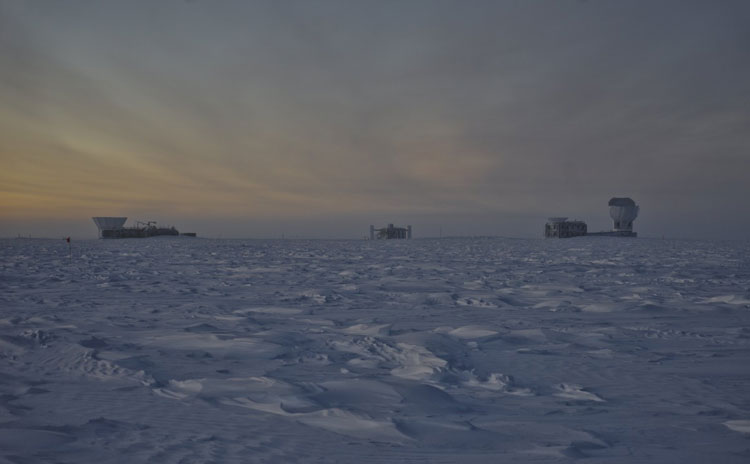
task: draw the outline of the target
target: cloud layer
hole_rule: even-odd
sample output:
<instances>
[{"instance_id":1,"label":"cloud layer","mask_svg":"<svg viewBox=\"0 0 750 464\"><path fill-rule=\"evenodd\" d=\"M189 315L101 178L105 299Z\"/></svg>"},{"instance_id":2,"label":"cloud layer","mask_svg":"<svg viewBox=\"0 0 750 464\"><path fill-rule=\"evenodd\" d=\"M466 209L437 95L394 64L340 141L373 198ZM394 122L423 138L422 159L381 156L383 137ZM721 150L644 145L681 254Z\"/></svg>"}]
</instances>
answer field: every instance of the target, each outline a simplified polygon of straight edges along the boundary
<instances>
[{"instance_id":1,"label":"cloud layer","mask_svg":"<svg viewBox=\"0 0 750 464\"><path fill-rule=\"evenodd\" d=\"M422 221L423 230L460 220L467 222L464 233L536 235L547 215L574 215L606 228L606 201L612 196L632 196L642 206L641 231L695 237L713 233L709 220L738 227L749 222L747 211L750 128L750 36L743 22L750 10L746 2L249 2L18 2L0 0L0 213L4 236L25 225L38 228L97 215L151 216L207 228L223 223L228 236L316 231L313 235L354 236L371 221Z\"/></svg>"}]
</instances>

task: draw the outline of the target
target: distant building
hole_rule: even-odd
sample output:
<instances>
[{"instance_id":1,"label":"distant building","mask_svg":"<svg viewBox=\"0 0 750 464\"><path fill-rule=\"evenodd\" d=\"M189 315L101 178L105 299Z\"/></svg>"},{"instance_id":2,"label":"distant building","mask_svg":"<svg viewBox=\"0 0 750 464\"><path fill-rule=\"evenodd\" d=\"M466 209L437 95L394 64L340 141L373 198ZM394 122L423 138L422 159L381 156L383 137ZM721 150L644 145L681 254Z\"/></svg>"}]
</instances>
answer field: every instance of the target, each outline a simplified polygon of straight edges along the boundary
<instances>
[{"instance_id":1,"label":"distant building","mask_svg":"<svg viewBox=\"0 0 750 464\"><path fill-rule=\"evenodd\" d=\"M599 236L636 237L637 233L633 231L633 222L639 214L639 207L630 197L613 197L608 202L610 216L613 221L613 227L611 231L591 233L586 235Z\"/></svg>"},{"instance_id":2,"label":"distant building","mask_svg":"<svg viewBox=\"0 0 750 464\"><path fill-rule=\"evenodd\" d=\"M545 237L550 238L566 238L579 236L583 236L587 234L587 225L585 222L576 220L574 221L568 221L566 217L553 217L548 219L548 221L545 226Z\"/></svg>"},{"instance_id":3,"label":"distant building","mask_svg":"<svg viewBox=\"0 0 750 464\"><path fill-rule=\"evenodd\" d=\"M386 227L377 229L372 225L370 225L370 240L381 239L412 239L412 226L410 225L403 227L396 227L392 224L390 224Z\"/></svg>"},{"instance_id":4,"label":"distant building","mask_svg":"<svg viewBox=\"0 0 750 464\"><path fill-rule=\"evenodd\" d=\"M179 235L179 231L173 227L158 227L154 221L144 222L137 221L135 227L124 227L127 217L92 217L99 230L99 237L109 239L134 238L144 238L156 236L175 236Z\"/></svg>"},{"instance_id":5,"label":"distant building","mask_svg":"<svg viewBox=\"0 0 750 464\"><path fill-rule=\"evenodd\" d=\"M99 238L113 238L118 232L124 228L124 225L127 220L127 217L93 217L92 219L98 227L99 233Z\"/></svg>"},{"instance_id":6,"label":"distant building","mask_svg":"<svg viewBox=\"0 0 750 464\"><path fill-rule=\"evenodd\" d=\"M616 232L624 236L637 236L633 231L633 222L639 214L639 208L631 198L619 198L615 197L610 200L608 204L610 208L610 215L613 221L613 232Z\"/></svg>"},{"instance_id":7,"label":"distant building","mask_svg":"<svg viewBox=\"0 0 750 464\"><path fill-rule=\"evenodd\" d=\"M625 197L612 197L608 203L610 215L613 221L613 229L610 231L589 233L585 222L576 220L568 222L567 217L553 217L549 218L545 226L545 237L564 238L588 235L597 236L637 237L637 233L633 231L633 222L639 214L639 207L631 198Z\"/></svg>"}]
</instances>

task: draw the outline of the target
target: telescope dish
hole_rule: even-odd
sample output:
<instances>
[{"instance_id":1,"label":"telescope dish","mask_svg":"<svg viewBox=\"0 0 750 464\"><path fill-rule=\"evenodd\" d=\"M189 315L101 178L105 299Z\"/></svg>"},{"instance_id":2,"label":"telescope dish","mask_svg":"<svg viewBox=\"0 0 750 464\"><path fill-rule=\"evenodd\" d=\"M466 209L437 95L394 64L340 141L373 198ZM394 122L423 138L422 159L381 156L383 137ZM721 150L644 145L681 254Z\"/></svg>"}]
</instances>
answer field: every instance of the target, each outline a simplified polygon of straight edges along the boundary
<instances>
[{"instance_id":1,"label":"telescope dish","mask_svg":"<svg viewBox=\"0 0 750 464\"><path fill-rule=\"evenodd\" d=\"M100 238L102 235L102 231L107 230L115 230L123 228L124 225L128 217L92 217L92 219L98 227Z\"/></svg>"},{"instance_id":2,"label":"telescope dish","mask_svg":"<svg viewBox=\"0 0 750 464\"><path fill-rule=\"evenodd\" d=\"M615 197L609 200L610 216L614 222L613 229L615 231L623 231L632 232L633 225L632 224L638 215L639 211L639 208L631 198L621 198Z\"/></svg>"}]
</instances>

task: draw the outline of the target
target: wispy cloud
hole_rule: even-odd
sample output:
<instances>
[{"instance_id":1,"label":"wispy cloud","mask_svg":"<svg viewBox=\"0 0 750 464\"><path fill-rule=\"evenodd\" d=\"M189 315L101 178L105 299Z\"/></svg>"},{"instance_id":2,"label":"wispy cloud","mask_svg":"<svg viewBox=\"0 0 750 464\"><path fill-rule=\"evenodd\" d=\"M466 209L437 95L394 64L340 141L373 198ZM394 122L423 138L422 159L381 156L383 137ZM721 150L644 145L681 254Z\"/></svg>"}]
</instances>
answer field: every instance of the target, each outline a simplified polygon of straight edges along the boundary
<instances>
[{"instance_id":1,"label":"wispy cloud","mask_svg":"<svg viewBox=\"0 0 750 464\"><path fill-rule=\"evenodd\" d=\"M395 2L354 4L350 2L71 2L0 2L0 216L11 219L145 211L196 218L275 218L288 221L314 213L340 218L361 213L485 218L495 214L494 231L502 232L505 218L521 214L594 214L611 195L631 195L649 209L673 216L676 229L697 205L733 217L749 192L745 176L749 162L750 36L741 21L750 10L746 2L470 2Z\"/></svg>"}]
</instances>

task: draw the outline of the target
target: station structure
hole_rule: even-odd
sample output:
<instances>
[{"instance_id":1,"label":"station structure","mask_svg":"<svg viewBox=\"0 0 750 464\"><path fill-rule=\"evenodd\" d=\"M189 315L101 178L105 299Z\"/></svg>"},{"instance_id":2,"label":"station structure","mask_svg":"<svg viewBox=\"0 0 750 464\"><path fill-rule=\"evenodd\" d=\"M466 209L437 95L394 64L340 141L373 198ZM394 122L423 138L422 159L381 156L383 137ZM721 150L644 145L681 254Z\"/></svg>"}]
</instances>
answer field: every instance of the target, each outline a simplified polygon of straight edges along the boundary
<instances>
[{"instance_id":1,"label":"station structure","mask_svg":"<svg viewBox=\"0 0 750 464\"><path fill-rule=\"evenodd\" d=\"M176 236L181 235L195 237L195 233L181 233L174 227L159 227L155 221L150 221L144 222L140 221L136 221L136 225L131 227L124 227L128 217L91 217L98 228L99 232L99 238L108 239L137 238L145 238L157 236Z\"/></svg>"},{"instance_id":2,"label":"station structure","mask_svg":"<svg viewBox=\"0 0 750 464\"><path fill-rule=\"evenodd\" d=\"M412 239L412 226L408 225L405 227L396 227L392 224L388 224L388 226L383 228L377 228L373 225L370 225L370 240L383 239Z\"/></svg>"},{"instance_id":3,"label":"station structure","mask_svg":"<svg viewBox=\"0 0 750 464\"><path fill-rule=\"evenodd\" d=\"M550 238L567 238L579 236L605 236L628 237L637 237L637 233L633 231L633 222L639 214L639 207L630 197L612 197L608 203L610 216L613 221L613 227L611 231L595 232L588 232L586 223L578 220L568 221L568 217L550 217L545 225L545 237Z\"/></svg>"}]
</instances>

